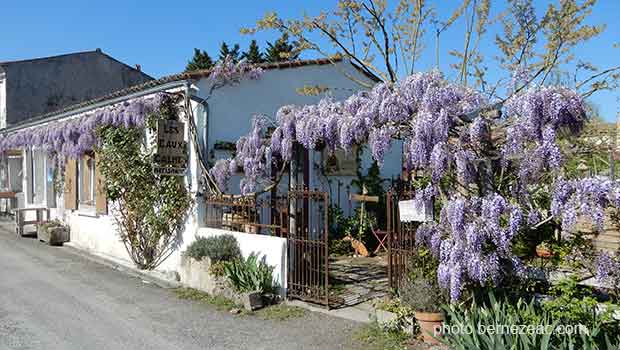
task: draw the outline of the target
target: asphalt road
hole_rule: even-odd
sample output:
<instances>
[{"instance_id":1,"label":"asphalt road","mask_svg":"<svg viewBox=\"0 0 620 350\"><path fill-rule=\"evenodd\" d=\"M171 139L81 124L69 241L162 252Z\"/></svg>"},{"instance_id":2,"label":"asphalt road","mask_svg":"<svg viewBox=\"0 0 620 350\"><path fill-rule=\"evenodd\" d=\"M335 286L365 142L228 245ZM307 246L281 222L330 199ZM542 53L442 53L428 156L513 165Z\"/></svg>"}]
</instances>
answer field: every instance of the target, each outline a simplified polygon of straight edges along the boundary
<instances>
[{"instance_id":1,"label":"asphalt road","mask_svg":"<svg viewBox=\"0 0 620 350\"><path fill-rule=\"evenodd\" d=\"M208 305L178 299L172 291L160 288L68 252L66 248L48 246L28 238L17 238L3 223L0 227L0 349L90 350L103 349L166 349L270 349L342 349L355 348L351 336L358 324L313 313L302 318L285 321L265 321L252 316L240 316L218 311Z\"/></svg>"}]
</instances>

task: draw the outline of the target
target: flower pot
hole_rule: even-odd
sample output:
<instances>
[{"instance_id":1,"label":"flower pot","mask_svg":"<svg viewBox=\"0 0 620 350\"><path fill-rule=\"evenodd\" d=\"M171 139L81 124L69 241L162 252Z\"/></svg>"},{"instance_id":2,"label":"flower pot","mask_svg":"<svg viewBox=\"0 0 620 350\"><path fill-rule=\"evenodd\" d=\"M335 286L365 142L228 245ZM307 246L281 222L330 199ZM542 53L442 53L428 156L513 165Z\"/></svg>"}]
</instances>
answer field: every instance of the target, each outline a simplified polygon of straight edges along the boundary
<instances>
[{"instance_id":1,"label":"flower pot","mask_svg":"<svg viewBox=\"0 0 620 350\"><path fill-rule=\"evenodd\" d=\"M263 307L263 299L261 293L257 292L253 292L249 293L245 293L241 295L241 296L243 303L245 309L249 311L253 311Z\"/></svg>"},{"instance_id":2,"label":"flower pot","mask_svg":"<svg viewBox=\"0 0 620 350\"><path fill-rule=\"evenodd\" d=\"M536 247L536 253L538 257L545 258L549 258L553 256L554 255L552 251L548 248L544 247Z\"/></svg>"},{"instance_id":3,"label":"flower pot","mask_svg":"<svg viewBox=\"0 0 620 350\"><path fill-rule=\"evenodd\" d=\"M441 335L440 329L444 320L444 313L438 313L416 312L415 317L418 321L424 342L428 344L441 344L438 340L434 338Z\"/></svg>"},{"instance_id":4,"label":"flower pot","mask_svg":"<svg viewBox=\"0 0 620 350\"><path fill-rule=\"evenodd\" d=\"M37 238L41 241L48 243L50 245L61 245L66 242L69 242L69 232L67 228L62 226L54 226L38 225L37 230Z\"/></svg>"}]
</instances>

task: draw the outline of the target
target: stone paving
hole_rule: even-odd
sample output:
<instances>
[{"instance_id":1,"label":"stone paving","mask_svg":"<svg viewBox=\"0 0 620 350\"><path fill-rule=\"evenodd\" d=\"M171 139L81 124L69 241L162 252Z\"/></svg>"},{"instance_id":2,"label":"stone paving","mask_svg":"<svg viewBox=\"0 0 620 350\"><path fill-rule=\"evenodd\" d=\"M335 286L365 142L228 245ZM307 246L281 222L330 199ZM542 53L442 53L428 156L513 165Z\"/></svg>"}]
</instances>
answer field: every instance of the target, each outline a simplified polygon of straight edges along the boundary
<instances>
[{"instance_id":1,"label":"stone paving","mask_svg":"<svg viewBox=\"0 0 620 350\"><path fill-rule=\"evenodd\" d=\"M330 271L330 302L331 306L337 308L353 306L373 299L382 298L389 293L389 287L387 271L387 256L378 256L374 257L331 257L329 269Z\"/></svg>"}]
</instances>

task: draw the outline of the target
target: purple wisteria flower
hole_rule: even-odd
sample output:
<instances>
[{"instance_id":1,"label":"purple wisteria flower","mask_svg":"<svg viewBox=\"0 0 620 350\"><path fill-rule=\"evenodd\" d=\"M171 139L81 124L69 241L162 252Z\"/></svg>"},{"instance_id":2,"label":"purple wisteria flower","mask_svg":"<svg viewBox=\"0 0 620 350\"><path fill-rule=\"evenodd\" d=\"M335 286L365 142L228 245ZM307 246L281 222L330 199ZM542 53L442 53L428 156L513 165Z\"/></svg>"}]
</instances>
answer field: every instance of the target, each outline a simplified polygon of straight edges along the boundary
<instances>
[{"instance_id":1,"label":"purple wisteria flower","mask_svg":"<svg viewBox=\"0 0 620 350\"><path fill-rule=\"evenodd\" d=\"M107 125L130 127L143 127L147 116L156 111L164 97L163 93L134 99L117 104L97 109L72 119L54 122L35 126L0 136L0 151L33 147L43 149L56 159L77 158L85 152L93 149L97 143L96 132L97 127Z\"/></svg>"},{"instance_id":2,"label":"purple wisteria flower","mask_svg":"<svg viewBox=\"0 0 620 350\"><path fill-rule=\"evenodd\" d=\"M448 289L453 301L457 301L469 284L484 285L488 283L501 283L505 276L506 271L522 272L524 268L522 262L512 252L512 242L523 226L523 213L519 207L510 203L499 194L492 194L482 198L473 198L455 197L445 204L440 215L440 222L422 224L416 233L416 243L426 246L439 258L438 282L442 287Z\"/></svg>"}]
</instances>

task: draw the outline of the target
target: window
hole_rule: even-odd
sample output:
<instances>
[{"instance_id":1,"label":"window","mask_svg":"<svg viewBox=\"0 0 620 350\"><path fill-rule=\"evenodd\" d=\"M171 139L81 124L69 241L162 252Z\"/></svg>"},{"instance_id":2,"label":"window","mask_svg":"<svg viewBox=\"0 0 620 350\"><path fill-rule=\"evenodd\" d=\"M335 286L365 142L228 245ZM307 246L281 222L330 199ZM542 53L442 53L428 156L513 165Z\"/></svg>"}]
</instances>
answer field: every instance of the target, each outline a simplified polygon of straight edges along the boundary
<instances>
[{"instance_id":1,"label":"window","mask_svg":"<svg viewBox=\"0 0 620 350\"><path fill-rule=\"evenodd\" d=\"M78 163L78 195L79 193L78 200L80 205L89 206L95 206L95 160L93 154L86 154L81 157Z\"/></svg>"},{"instance_id":2,"label":"window","mask_svg":"<svg viewBox=\"0 0 620 350\"><path fill-rule=\"evenodd\" d=\"M7 160L8 164L8 175L7 173L8 181L8 190L14 192L22 192L22 173L23 159L21 155L9 155Z\"/></svg>"},{"instance_id":3,"label":"window","mask_svg":"<svg viewBox=\"0 0 620 350\"><path fill-rule=\"evenodd\" d=\"M27 155L28 177L28 188L29 192L28 201L29 204L44 204L46 196L46 155L44 151L38 150L29 150Z\"/></svg>"},{"instance_id":4,"label":"window","mask_svg":"<svg viewBox=\"0 0 620 350\"><path fill-rule=\"evenodd\" d=\"M358 168L357 159L357 147L353 145L353 148L348 152L338 149L332 154L326 150L323 151L323 162L326 175L339 176L355 176Z\"/></svg>"}]
</instances>

